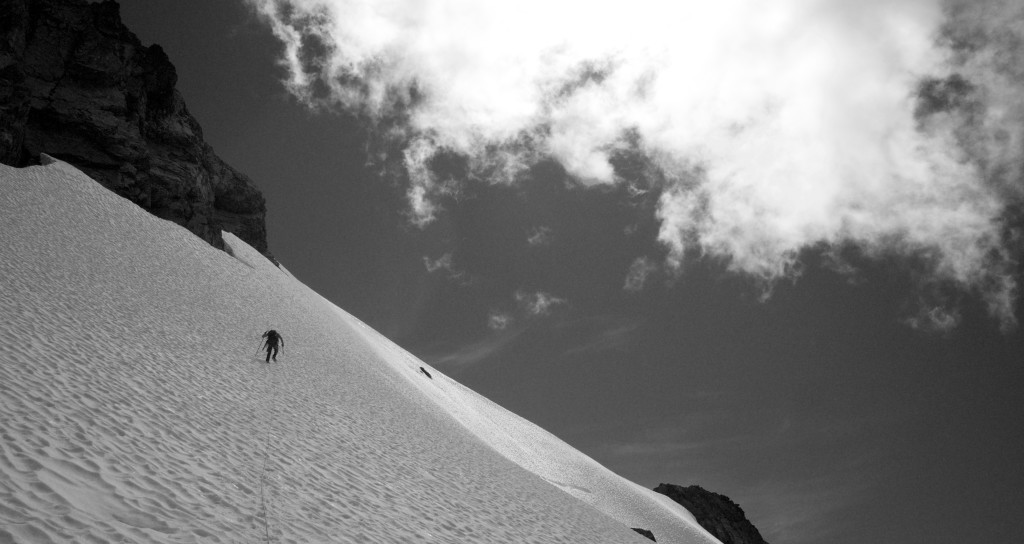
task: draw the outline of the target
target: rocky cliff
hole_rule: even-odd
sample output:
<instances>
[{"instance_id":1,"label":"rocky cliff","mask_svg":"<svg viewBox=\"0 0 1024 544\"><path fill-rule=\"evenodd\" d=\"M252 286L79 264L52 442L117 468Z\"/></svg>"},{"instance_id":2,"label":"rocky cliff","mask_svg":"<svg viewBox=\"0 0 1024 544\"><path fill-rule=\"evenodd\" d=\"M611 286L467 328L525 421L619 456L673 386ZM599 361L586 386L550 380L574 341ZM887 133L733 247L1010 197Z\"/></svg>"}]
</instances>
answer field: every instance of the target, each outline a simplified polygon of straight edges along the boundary
<instances>
[{"instance_id":1,"label":"rocky cliff","mask_svg":"<svg viewBox=\"0 0 1024 544\"><path fill-rule=\"evenodd\" d=\"M175 88L177 74L164 51L157 45L146 47L121 23L118 4L110 0L92 4L83 0L0 0L0 162L19 167L38 163L40 153L46 153L78 167L100 183L160 217L178 223L222 250L221 230L230 231L269 257L265 228L265 201L250 179L221 160L204 140L201 129Z\"/></svg>"},{"instance_id":2,"label":"rocky cliff","mask_svg":"<svg viewBox=\"0 0 1024 544\"><path fill-rule=\"evenodd\" d=\"M758 531L746 518L743 510L726 496L708 491L696 485L686 487L670 484L660 484L653 490L667 496L687 509L695 516L699 524L724 544L767 544Z\"/></svg>"}]
</instances>

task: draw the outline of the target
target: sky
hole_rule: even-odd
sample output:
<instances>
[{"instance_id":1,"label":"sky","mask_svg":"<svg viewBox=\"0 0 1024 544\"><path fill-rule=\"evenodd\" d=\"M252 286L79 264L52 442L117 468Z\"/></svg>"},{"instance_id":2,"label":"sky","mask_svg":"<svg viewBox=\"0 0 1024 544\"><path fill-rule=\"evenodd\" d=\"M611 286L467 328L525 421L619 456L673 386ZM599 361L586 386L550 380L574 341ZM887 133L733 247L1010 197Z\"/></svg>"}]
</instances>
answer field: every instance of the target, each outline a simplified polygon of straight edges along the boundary
<instances>
[{"instance_id":1,"label":"sky","mask_svg":"<svg viewBox=\"0 0 1024 544\"><path fill-rule=\"evenodd\" d=\"M300 281L467 386L555 434L617 473L649 488L661 483L696 484L732 497L771 543L970 542L1024 540L1022 451L1024 335L1020 327L1022 160L1024 152L1024 17L1015 3L783 1L770 6L733 0L709 8L693 2L609 4L432 2L123 0L121 17L145 44L160 43L178 69L178 87L218 155L253 179L267 197L269 248Z\"/></svg>"}]
</instances>

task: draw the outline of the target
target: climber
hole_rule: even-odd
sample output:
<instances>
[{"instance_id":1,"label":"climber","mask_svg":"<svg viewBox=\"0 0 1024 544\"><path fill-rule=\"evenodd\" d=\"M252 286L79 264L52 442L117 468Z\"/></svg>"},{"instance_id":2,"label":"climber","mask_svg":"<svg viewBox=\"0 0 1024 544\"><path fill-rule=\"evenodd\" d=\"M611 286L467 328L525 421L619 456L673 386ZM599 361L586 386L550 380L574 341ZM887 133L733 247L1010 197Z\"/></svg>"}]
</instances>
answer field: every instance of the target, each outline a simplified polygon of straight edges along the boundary
<instances>
[{"instance_id":1,"label":"climber","mask_svg":"<svg viewBox=\"0 0 1024 544\"><path fill-rule=\"evenodd\" d=\"M267 354L266 357L266 362L268 363L273 359L276 363L276 358L279 348L278 343L283 351L284 342L283 338L276 330L270 329L262 335L264 342L261 346L261 348L265 345Z\"/></svg>"}]
</instances>

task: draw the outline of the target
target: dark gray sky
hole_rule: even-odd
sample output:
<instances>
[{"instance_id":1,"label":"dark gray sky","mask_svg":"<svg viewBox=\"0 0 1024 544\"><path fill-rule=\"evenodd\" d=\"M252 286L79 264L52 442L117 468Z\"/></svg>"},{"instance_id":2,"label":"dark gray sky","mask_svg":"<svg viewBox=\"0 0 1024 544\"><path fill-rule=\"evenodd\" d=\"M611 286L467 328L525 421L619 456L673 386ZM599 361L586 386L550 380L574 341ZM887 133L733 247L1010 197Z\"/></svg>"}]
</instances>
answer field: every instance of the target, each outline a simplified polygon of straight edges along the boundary
<instances>
[{"instance_id":1,"label":"dark gray sky","mask_svg":"<svg viewBox=\"0 0 1024 544\"><path fill-rule=\"evenodd\" d=\"M255 180L267 198L269 247L285 266L307 285L457 380L550 431L619 474L649 488L661 483L696 484L732 497L772 544L1024 542L1024 437L1023 433L1024 336L1019 328L1004 333L977 295L943 291L961 320L955 328L931 333L906 324L921 303L920 267L905 257L848 258L859 272L845 274L814 248L801 253L802 276L777 282L766 301L764 285L728 269L728 259L690 256L675 279L661 265L669 250L658 239L658 191L641 194L624 185L581 186L557 160L538 160L512 184L463 183L458 198L441 197L444 210L424 229L409 222L406 178L377 159L369 125L345 113L312 112L282 86L281 44L240 0L123 0L121 17L145 44L160 43L178 69L178 87L217 154ZM628 271L643 256L654 270L640 291L624 290ZM441 158L433 166L459 174L459 161ZM1019 299L1014 314L1024 317Z\"/></svg>"}]
</instances>

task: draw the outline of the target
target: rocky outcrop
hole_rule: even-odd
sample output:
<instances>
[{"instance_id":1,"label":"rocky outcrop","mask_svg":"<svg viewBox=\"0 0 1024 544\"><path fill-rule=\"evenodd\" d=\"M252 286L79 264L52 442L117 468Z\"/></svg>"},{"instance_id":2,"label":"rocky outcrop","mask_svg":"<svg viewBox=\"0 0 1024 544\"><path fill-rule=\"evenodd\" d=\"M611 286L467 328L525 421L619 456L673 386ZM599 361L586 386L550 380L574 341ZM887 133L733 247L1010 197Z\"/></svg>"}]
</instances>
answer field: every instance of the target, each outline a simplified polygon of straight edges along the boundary
<instances>
[{"instance_id":1,"label":"rocky outcrop","mask_svg":"<svg viewBox=\"0 0 1024 544\"><path fill-rule=\"evenodd\" d=\"M696 485L686 487L670 484L660 484L653 490L667 496L684 507L694 515L700 525L724 544L767 544L758 531L746 518L743 510L726 496L708 491Z\"/></svg>"},{"instance_id":2,"label":"rocky outcrop","mask_svg":"<svg viewBox=\"0 0 1024 544\"><path fill-rule=\"evenodd\" d=\"M81 0L0 0L0 162L17 167L38 164L40 153L46 153L78 167L100 183L160 217L178 223L222 250L221 230L230 231L267 256L264 198L248 178L221 160L204 140L201 129L175 88L177 74L164 51L157 45L146 47L121 23L118 4L110 0L92 4Z\"/></svg>"}]
</instances>

